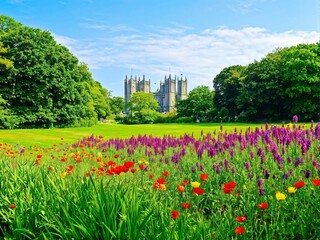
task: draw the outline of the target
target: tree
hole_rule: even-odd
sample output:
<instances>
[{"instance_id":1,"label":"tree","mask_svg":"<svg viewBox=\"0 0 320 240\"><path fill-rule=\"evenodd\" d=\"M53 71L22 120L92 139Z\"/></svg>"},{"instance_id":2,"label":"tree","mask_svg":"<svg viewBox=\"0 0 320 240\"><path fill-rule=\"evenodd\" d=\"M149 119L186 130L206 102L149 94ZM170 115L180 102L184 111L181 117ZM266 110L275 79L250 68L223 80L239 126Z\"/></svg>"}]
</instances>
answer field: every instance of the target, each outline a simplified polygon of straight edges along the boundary
<instances>
[{"instance_id":1,"label":"tree","mask_svg":"<svg viewBox=\"0 0 320 240\"><path fill-rule=\"evenodd\" d=\"M75 56L71 54L67 48L57 43L51 34L47 31L43 31L39 29L27 27L15 22L14 20L8 17L0 16L0 40L7 51L2 53L1 58L5 58L13 61L13 67L8 69L3 70L0 80L0 93L9 105L12 113L20 117L20 127L48 127L54 123L59 126L82 125L86 125L95 123L99 117L104 117L110 114L110 108L108 100L110 96L108 90L102 88L100 84L94 81L87 66L79 61Z\"/></svg>"},{"instance_id":2,"label":"tree","mask_svg":"<svg viewBox=\"0 0 320 240\"><path fill-rule=\"evenodd\" d=\"M3 54L7 52L7 49L3 47L3 43L1 41L0 44L0 73L3 72L8 69L13 67L13 62L7 59L2 57L2 53Z\"/></svg>"},{"instance_id":3,"label":"tree","mask_svg":"<svg viewBox=\"0 0 320 240\"><path fill-rule=\"evenodd\" d=\"M223 112L226 113L227 111L229 117L233 118L239 115L239 110L237 106L236 99L240 95L241 91L242 82L244 78L245 74L246 67L238 65L225 68L214 78L213 83L215 93L214 100L215 107L216 107L218 112L222 112L220 111L224 108ZM222 116L225 117L227 116Z\"/></svg>"},{"instance_id":4,"label":"tree","mask_svg":"<svg viewBox=\"0 0 320 240\"><path fill-rule=\"evenodd\" d=\"M282 54L281 49L278 49L274 52L269 54L260 61L256 61L253 63L248 65L245 74L245 76L242 82L241 94L237 96L237 105L240 112L240 117L246 120L264 120L268 119L275 120L281 119L285 114L283 110L283 91L280 90L283 88L280 81L281 77L281 62Z\"/></svg>"},{"instance_id":5,"label":"tree","mask_svg":"<svg viewBox=\"0 0 320 240\"><path fill-rule=\"evenodd\" d=\"M158 103L154 98L154 97L152 93L138 92L134 92L125 107L128 109L129 114L125 117L124 122L127 123L153 123L158 117L160 113L156 112L156 109L160 108Z\"/></svg>"},{"instance_id":6,"label":"tree","mask_svg":"<svg viewBox=\"0 0 320 240\"><path fill-rule=\"evenodd\" d=\"M136 92L134 93L133 93L126 106L129 110L130 113L139 113L143 110L155 110L159 108L159 104L158 103L154 98L153 94L151 93L140 92Z\"/></svg>"},{"instance_id":7,"label":"tree","mask_svg":"<svg viewBox=\"0 0 320 240\"><path fill-rule=\"evenodd\" d=\"M320 41L316 44L301 44L297 46L284 49L281 60L282 62L282 76L281 83L284 87L283 90L285 94L284 102L284 106L289 116L298 115L301 120L307 121L319 119L320 113Z\"/></svg>"},{"instance_id":8,"label":"tree","mask_svg":"<svg viewBox=\"0 0 320 240\"><path fill-rule=\"evenodd\" d=\"M214 110L214 106L213 101L214 92L210 90L208 86L199 86L190 91L190 92L187 99L185 100L179 101L177 105L176 104L177 112L178 116L193 117L197 119L199 119L203 118L209 120L212 116L212 114Z\"/></svg>"},{"instance_id":9,"label":"tree","mask_svg":"<svg viewBox=\"0 0 320 240\"><path fill-rule=\"evenodd\" d=\"M125 105L124 104L124 98L122 97L115 96L111 98L110 106L112 114L116 115L121 113L124 112Z\"/></svg>"}]
</instances>

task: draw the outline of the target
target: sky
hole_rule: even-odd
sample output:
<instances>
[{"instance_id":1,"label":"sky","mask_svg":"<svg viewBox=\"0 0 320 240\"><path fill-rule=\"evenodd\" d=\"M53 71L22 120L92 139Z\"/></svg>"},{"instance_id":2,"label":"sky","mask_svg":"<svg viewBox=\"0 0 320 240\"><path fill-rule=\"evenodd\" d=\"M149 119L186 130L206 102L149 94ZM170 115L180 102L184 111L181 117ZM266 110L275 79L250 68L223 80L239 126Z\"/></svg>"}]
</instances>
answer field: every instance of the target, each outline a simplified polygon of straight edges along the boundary
<instances>
[{"instance_id":1,"label":"sky","mask_svg":"<svg viewBox=\"0 0 320 240\"><path fill-rule=\"evenodd\" d=\"M269 53L279 48L294 46L303 43L315 43L320 41L320 0L315 0L0 0L0 14L11 17L25 25L51 32L58 43L64 45L81 61L88 65L94 79L111 92L112 96L124 96L124 80L126 75L130 76L145 77L151 81L151 91L156 91L166 76L181 76L188 79L188 91L198 86L208 86L213 89L212 81L217 74L225 68L234 65L241 65L245 66L255 61L259 61Z\"/></svg>"}]
</instances>

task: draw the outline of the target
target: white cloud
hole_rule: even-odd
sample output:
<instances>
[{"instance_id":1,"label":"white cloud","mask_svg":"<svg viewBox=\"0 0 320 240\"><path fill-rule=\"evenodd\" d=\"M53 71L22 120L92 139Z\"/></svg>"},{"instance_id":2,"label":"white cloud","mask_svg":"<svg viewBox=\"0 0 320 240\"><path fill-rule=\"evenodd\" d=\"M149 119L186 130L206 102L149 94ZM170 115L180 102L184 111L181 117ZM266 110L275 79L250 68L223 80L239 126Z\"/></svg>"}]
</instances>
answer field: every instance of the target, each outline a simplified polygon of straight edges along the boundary
<instances>
[{"instance_id":1,"label":"white cloud","mask_svg":"<svg viewBox=\"0 0 320 240\"><path fill-rule=\"evenodd\" d=\"M80 60L85 62L89 65L90 69L100 69L108 67L115 67L125 69L129 69L133 68L137 71L146 74L146 77L153 76L150 81L157 82L163 79L165 74L170 73L180 75L181 73L189 79L189 89L202 85L212 86L212 79L224 68L233 65L247 65L255 60L259 60L277 48L282 47L293 46L302 43L314 43L319 41L319 32L288 31L275 33L263 28L255 27L249 27L237 30L224 27L220 27L215 29L205 29L199 32L190 32L188 28L183 28L183 32L169 28L170 32L178 32L178 34L164 34L163 30L155 31L143 34L138 32L131 34L119 32L119 34L107 36L105 38L95 39L74 40L68 37L54 35L58 42L68 47Z\"/></svg>"}]
</instances>

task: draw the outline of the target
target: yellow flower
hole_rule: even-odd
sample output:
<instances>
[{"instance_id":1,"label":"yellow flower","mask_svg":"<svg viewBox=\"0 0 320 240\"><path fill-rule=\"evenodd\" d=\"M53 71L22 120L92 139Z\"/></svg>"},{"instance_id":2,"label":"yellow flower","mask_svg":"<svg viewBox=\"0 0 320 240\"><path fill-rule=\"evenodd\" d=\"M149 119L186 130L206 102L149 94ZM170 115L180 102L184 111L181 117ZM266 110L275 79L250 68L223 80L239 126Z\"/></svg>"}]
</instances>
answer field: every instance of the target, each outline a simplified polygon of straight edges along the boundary
<instances>
[{"instance_id":1,"label":"yellow flower","mask_svg":"<svg viewBox=\"0 0 320 240\"><path fill-rule=\"evenodd\" d=\"M200 185L200 183L198 182L191 182L191 186L194 188L198 188Z\"/></svg>"},{"instance_id":2,"label":"yellow flower","mask_svg":"<svg viewBox=\"0 0 320 240\"><path fill-rule=\"evenodd\" d=\"M246 190L247 189L246 185L243 185L243 189Z\"/></svg>"},{"instance_id":3,"label":"yellow flower","mask_svg":"<svg viewBox=\"0 0 320 240\"><path fill-rule=\"evenodd\" d=\"M143 158L141 158L138 162L141 164L145 163L145 159Z\"/></svg>"},{"instance_id":4,"label":"yellow flower","mask_svg":"<svg viewBox=\"0 0 320 240\"><path fill-rule=\"evenodd\" d=\"M285 194L282 193L277 191L276 194L276 198L278 201L283 200L287 199L286 198Z\"/></svg>"},{"instance_id":5,"label":"yellow flower","mask_svg":"<svg viewBox=\"0 0 320 240\"><path fill-rule=\"evenodd\" d=\"M65 178L67 174L67 172L63 172L61 175L61 178Z\"/></svg>"},{"instance_id":6,"label":"yellow flower","mask_svg":"<svg viewBox=\"0 0 320 240\"><path fill-rule=\"evenodd\" d=\"M293 194L298 190L294 187L288 187L288 192L291 194Z\"/></svg>"}]
</instances>

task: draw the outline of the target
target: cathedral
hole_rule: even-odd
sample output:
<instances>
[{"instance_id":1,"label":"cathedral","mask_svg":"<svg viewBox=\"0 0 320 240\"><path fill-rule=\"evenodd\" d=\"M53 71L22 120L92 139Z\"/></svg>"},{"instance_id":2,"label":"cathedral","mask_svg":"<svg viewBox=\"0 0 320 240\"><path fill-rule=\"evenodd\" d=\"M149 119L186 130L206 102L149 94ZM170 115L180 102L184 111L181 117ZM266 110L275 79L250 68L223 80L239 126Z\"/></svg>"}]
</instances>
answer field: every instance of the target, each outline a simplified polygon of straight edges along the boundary
<instances>
[{"instance_id":1,"label":"cathedral","mask_svg":"<svg viewBox=\"0 0 320 240\"><path fill-rule=\"evenodd\" d=\"M169 112L174 110L176 101L182 100L186 99L188 95L187 90L187 78L183 79L181 75L180 79L176 75L173 79L170 73L169 76L164 78L164 82L160 81L160 89L152 93L159 104L160 108L159 107L159 112ZM142 78L143 79L135 77L136 78L126 76L124 82L124 93L125 105L128 102L134 92L142 91L146 93L151 93L150 80L146 80L144 74ZM127 112L127 109L124 111Z\"/></svg>"}]
</instances>

